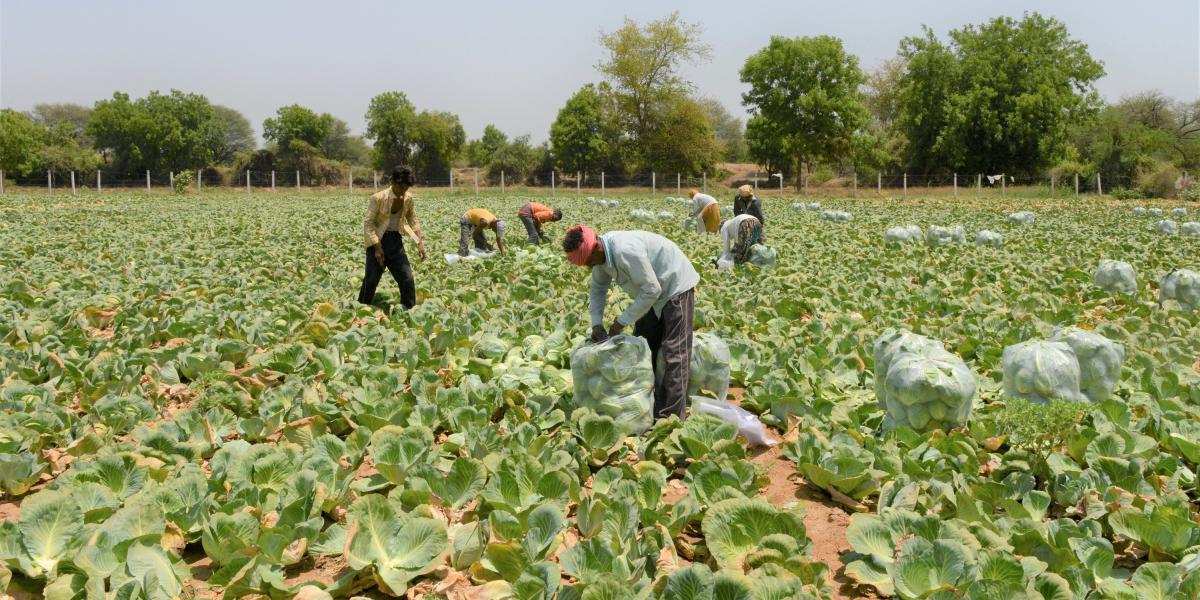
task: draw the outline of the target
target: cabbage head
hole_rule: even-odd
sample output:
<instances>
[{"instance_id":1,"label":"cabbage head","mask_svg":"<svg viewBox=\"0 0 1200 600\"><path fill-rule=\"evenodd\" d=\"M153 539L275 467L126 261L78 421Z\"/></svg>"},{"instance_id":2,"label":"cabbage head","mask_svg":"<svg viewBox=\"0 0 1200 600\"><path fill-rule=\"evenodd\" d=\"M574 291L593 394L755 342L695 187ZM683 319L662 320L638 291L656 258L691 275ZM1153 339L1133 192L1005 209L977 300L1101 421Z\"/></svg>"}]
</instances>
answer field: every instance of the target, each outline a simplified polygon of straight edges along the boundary
<instances>
[{"instance_id":1,"label":"cabbage head","mask_svg":"<svg viewBox=\"0 0 1200 600\"><path fill-rule=\"evenodd\" d=\"M1016 344L1005 348L1002 357L1003 379L1005 395L1014 399L1020 399L1039 404L1048 404L1055 399L1070 401L1085 401L1080 389L1081 376L1079 362L1073 349L1065 342L1036 340Z\"/></svg>"},{"instance_id":2,"label":"cabbage head","mask_svg":"<svg viewBox=\"0 0 1200 600\"><path fill-rule=\"evenodd\" d=\"M1064 342L1074 350L1078 363L1080 374L1080 391L1091 401L1097 403L1109 398L1121 378L1125 351L1121 344L1114 342L1095 332L1074 328L1067 328L1056 331L1051 341Z\"/></svg>"},{"instance_id":3,"label":"cabbage head","mask_svg":"<svg viewBox=\"0 0 1200 600\"><path fill-rule=\"evenodd\" d=\"M1134 294L1137 289L1136 273L1131 265L1126 262L1106 259L1101 261L1095 275L1095 285L1114 295L1127 295Z\"/></svg>"},{"instance_id":4,"label":"cabbage head","mask_svg":"<svg viewBox=\"0 0 1200 600\"><path fill-rule=\"evenodd\" d=\"M598 344L585 343L572 351L570 360L574 390L574 408L585 407L593 409L599 415L610 417L625 430L640 433L652 426L654 375L649 347L645 339L636 336L618 335Z\"/></svg>"},{"instance_id":5,"label":"cabbage head","mask_svg":"<svg viewBox=\"0 0 1200 600\"><path fill-rule=\"evenodd\" d=\"M1160 284L1160 304L1168 300L1174 300L1179 303L1184 310L1191 311L1200 309L1200 272L1193 271L1186 269L1176 269L1165 275Z\"/></svg>"},{"instance_id":6,"label":"cabbage head","mask_svg":"<svg viewBox=\"0 0 1200 600\"><path fill-rule=\"evenodd\" d=\"M474 348L475 354L479 357L498 360L503 358L507 354L511 347L508 343L491 333L485 333L476 342Z\"/></svg>"},{"instance_id":7,"label":"cabbage head","mask_svg":"<svg viewBox=\"0 0 1200 600\"><path fill-rule=\"evenodd\" d=\"M1200 237L1200 222L1186 222L1181 225L1181 235L1185 237Z\"/></svg>"},{"instance_id":8,"label":"cabbage head","mask_svg":"<svg viewBox=\"0 0 1200 600\"><path fill-rule=\"evenodd\" d=\"M988 230L982 230L976 233L975 240L975 245L999 247L1004 244L1004 237L999 233Z\"/></svg>"}]
</instances>

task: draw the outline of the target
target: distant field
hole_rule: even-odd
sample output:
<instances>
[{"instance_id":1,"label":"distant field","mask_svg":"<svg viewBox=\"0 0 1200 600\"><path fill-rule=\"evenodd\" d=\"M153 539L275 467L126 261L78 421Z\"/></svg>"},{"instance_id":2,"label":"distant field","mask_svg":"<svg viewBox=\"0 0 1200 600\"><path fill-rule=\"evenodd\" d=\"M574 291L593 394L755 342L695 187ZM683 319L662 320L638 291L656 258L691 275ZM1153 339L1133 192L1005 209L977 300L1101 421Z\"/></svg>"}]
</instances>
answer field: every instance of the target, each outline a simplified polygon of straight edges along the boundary
<instances>
[{"instance_id":1,"label":"distant field","mask_svg":"<svg viewBox=\"0 0 1200 600\"><path fill-rule=\"evenodd\" d=\"M429 260L419 261L410 246L420 305L409 313L400 308L395 284L385 275L374 308L354 303L363 268L364 192L49 195L11 192L0 197L0 573L11 588L82 597L84 588L146 595L125 597L291 595L306 583L327 589L335 597L405 593L417 598L710 598L683 591L718 586L736 598L906 597L1085 598L1089 590L1166 590L1181 599L1199 588L1200 525L1195 514L1200 460L1200 313L1157 304L1160 279L1172 269L1200 270L1200 238L1160 234L1151 225L1170 217L1178 203L1120 203L1104 197L766 197L766 242L779 252L776 268L715 271L720 237L683 231L685 208L643 191L619 192L619 207L602 207L570 191L549 202L566 213L562 224L548 224L551 244L528 249L516 212L528 197L418 191L417 215L428 237ZM587 273L564 261L557 246L565 227L582 221L603 231L641 227L670 237L690 256L703 277L696 296L696 330L719 333L731 345L734 396L786 443L765 452L732 440L736 432L712 419L694 418L637 436L614 433L611 422L572 415L572 384L566 353L550 355L521 342L558 331L568 350L587 333ZM1007 346L1077 325L1125 345L1125 360L1115 393L1046 432L1044 422L1013 423L1000 357ZM903 327L939 340L970 367L980 390L968 426L948 432L883 431L884 412L875 403L872 343L886 328ZM442 255L458 250L458 216L482 205L509 221L510 256L448 265ZM884 246L884 230L897 225L962 225L967 243ZM1092 285L1100 259L1120 259L1135 267L1137 292L1118 299ZM820 218L820 210L793 210L792 202L819 203L852 214L849 224ZM491 333L512 349L504 358L481 357L475 342ZM981 229L1003 234L1000 248L973 244ZM674 215L651 223L631 218L630 208ZM1131 205L1160 206L1168 217L1133 216ZM1033 211L1033 225L1015 225L1005 217L1018 210ZM609 319L629 301L619 291ZM1200 221L1200 206L1175 221Z\"/></svg>"}]
</instances>

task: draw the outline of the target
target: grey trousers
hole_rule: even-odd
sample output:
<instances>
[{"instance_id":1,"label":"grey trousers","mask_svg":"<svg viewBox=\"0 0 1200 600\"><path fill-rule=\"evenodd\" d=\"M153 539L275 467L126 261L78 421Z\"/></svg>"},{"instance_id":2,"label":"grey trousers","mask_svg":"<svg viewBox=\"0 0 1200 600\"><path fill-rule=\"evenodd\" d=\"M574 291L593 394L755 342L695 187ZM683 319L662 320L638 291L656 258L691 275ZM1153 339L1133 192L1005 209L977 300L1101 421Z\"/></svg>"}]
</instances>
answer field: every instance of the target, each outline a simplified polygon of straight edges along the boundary
<instances>
[{"instance_id":1,"label":"grey trousers","mask_svg":"<svg viewBox=\"0 0 1200 600\"><path fill-rule=\"evenodd\" d=\"M659 316L652 309L635 323L633 334L645 338L652 352L652 363L657 369L659 354L663 359L662 372L656 375L654 410L655 419L676 415L681 419L686 418L694 313L694 289L690 289L669 299Z\"/></svg>"},{"instance_id":2,"label":"grey trousers","mask_svg":"<svg viewBox=\"0 0 1200 600\"><path fill-rule=\"evenodd\" d=\"M528 243L534 245L540 244L542 242L544 237L541 230L540 224L535 221L532 216L522 215L518 215L526 230L528 235Z\"/></svg>"},{"instance_id":3,"label":"grey trousers","mask_svg":"<svg viewBox=\"0 0 1200 600\"><path fill-rule=\"evenodd\" d=\"M460 219L460 233L459 256L468 256L469 252L468 247L468 240L474 241L474 248L489 252L493 249L484 236L483 228L477 228L466 218Z\"/></svg>"}]
</instances>

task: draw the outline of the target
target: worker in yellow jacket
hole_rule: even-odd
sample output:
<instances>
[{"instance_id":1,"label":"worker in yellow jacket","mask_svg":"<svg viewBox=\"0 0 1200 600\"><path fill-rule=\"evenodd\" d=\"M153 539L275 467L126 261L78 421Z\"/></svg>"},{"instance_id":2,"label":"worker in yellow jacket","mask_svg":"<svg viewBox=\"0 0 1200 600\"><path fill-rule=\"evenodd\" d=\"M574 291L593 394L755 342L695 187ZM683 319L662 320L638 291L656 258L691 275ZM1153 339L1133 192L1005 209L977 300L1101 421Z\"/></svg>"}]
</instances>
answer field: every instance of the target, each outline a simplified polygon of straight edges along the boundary
<instances>
[{"instance_id":1,"label":"worker in yellow jacket","mask_svg":"<svg viewBox=\"0 0 1200 600\"><path fill-rule=\"evenodd\" d=\"M505 252L503 237L506 226L505 222L499 219L491 212L482 208L475 208L467 211L460 220L460 236L459 255L464 257L469 255L468 240L472 240L476 249L488 252L492 251L492 247L487 240L484 233L487 229L494 232L499 253L504 256Z\"/></svg>"}]
</instances>

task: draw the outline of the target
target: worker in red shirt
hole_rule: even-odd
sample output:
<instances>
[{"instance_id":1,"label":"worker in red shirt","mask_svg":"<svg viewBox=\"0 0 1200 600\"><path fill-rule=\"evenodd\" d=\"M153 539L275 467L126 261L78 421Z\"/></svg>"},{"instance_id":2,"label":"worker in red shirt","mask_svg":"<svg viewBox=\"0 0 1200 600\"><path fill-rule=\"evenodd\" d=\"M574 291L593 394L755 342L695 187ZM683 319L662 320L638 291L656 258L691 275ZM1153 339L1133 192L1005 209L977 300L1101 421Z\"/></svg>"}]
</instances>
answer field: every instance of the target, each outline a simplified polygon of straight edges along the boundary
<instances>
[{"instance_id":1,"label":"worker in red shirt","mask_svg":"<svg viewBox=\"0 0 1200 600\"><path fill-rule=\"evenodd\" d=\"M562 211L558 209L552 209L542 204L535 202L529 202L519 209L518 216L528 232L528 242L535 245L541 243L546 237L541 226L547 222L555 222L562 219Z\"/></svg>"}]
</instances>

